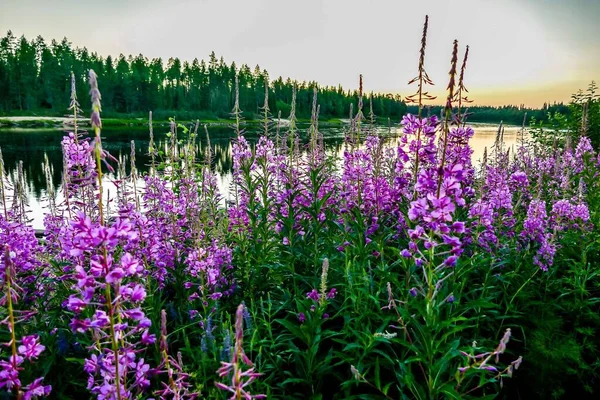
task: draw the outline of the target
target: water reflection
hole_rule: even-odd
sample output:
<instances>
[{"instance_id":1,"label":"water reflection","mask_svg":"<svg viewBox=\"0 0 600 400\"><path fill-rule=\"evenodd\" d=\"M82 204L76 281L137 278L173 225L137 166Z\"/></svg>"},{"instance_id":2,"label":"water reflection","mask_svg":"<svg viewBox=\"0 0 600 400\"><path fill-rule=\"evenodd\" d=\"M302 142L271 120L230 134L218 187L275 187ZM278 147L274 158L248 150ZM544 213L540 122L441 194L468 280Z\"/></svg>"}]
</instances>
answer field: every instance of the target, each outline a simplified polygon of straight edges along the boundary
<instances>
[{"instance_id":1,"label":"water reflection","mask_svg":"<svg viewBox=\"0 0 600 400\"><path fill-rule=\"evenodd\" d=\"M2 129L0 133L0 145L3 155L6 173L11 181L16 181L19 161L23 161L24 178L33 226L38 229L43 228L43 217L47 184L43 166L45 157L49 160L52 183L59 194L62 181L62 157L61 142L64 132L57 129ZM103 147L119 160L122 156L129 174L131 140L135 142L135 163L139 173L147 172L151 161L148 155L149 137L147 128L108 128L103 130ZM231 128L224 126L210 126L209 130L213 161L212 167L218 174L218 182L222 192L226 198L231 179L232 162L231 149L231 142L235 135ZM474 125L475 135L471 142L474 152L472 159L476 162L482 158L485 148L493 145L497 131L496 125ZM344 126L322 126L320 130L323 134L325 146L328 152L341 157L343 150ZM167 137L168 127L154 128L155 139L159 149L165 149L171 139ZM514 146L518 140L520 127L506 127L504 134L504 143L509 147ZM197 147L200 160L208 142L202 129L198 134ZM247 126L247 138L250 143L256 143L260 126ZM380 127L380 133L385 136L397 137L396 128ZM308 127L301 125L300 129L306 140ZM186 139L180 134L179 139ZM112 179L109 173L108 180Z\"/></svg>"}]
</instances>

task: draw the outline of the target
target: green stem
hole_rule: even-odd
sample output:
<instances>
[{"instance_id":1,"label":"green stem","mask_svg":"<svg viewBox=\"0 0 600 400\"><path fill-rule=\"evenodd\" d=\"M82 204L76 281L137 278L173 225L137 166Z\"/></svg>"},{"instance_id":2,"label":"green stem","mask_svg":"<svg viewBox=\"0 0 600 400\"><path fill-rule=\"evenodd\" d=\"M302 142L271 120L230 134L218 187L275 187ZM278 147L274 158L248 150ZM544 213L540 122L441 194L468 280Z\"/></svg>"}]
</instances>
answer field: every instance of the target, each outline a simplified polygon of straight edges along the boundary
<instances>
[{"instance_id":1,"label":"green stem","mask_svg":"<svg viewBox=\"0 0 600 400\"><path fill-rule=\"evenodd\" d=\"M535 276L540 270L540 268L536 268L535 272L533 274L517 291L510 300L509 305L510 306L516 297L520 292Z\"/></svg>"},{"instance_id":2,"label":"green stem","mask_svg":"<svg viewBox=\"0 0 600 400\"><path fill-rule=\"evenodd\" d=\"M115 372L115 382L118 400L122 400L120 385L118 349L118 344L115 335L114 312L111 293L110 284L106 283L105 290L106 303L110 322L110 328L112 348L114 356ZM96 139L96 148L95 148L97 172L99 191L98 203L99 209L99 222L102 227L105 224L103 206L103 189L102 180L103 176L101 166L101 152L100 131L99 127L94 127ZM103 246L103 254L105 263L108 257L107 249ZM107 263L105 266L105 273L109 274Z\"/></svg>"}]
</instances>

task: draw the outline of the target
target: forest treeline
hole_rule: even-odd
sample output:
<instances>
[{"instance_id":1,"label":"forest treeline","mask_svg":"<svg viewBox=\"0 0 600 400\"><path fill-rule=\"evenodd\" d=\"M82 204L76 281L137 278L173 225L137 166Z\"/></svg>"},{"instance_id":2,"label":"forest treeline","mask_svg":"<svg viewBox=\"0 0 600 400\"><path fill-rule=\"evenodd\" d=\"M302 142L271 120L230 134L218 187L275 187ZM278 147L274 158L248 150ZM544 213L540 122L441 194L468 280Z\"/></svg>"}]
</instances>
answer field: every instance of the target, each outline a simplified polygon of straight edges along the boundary
<instances>
[{"instance_id":1,"label":"forest treeline","mask_svg":"<svg viewBox=\"0 0 600 400\"><path fill-rule=\"evenodd\" d=\"M134 56L103 57L85 48L74 47L66 38L61 41L52 40L49 44L40 36L30 42L24 37L16 38L10 31L0 41L0 112L7 114L40 111L63 112L67 107L70 95L70 76L72 71L75 75L78 97L84 110L88 107L87 87L85 83L87 71L94 68L102 85L102 102L104 114L145 114L150 110L166 113L177 111L204 118L229 116L233 106L236 72L239 80L240 106L247 118L253 118L264 104L265 82L269 81L269 107L274 116L280 111L284 119L290 114L293 86L297 87L297 116L309 116L311 111L313 87L317 86L321 117L344 117L348 115L351 103L357 103L358 92L346 90L340 86L321 86L314 82L300 82L281 78L271 79L267 71L258 66L251 68L245 64L237 66L235 62L227 64L223 58L218 58L213 51L210 55L208 61L195 59L191 62L182 61L178 58L170 58L165 62L159 58L148 59L142 55ZM407 109L398 94L373 94L373 112L380 117L400 117Z\"/></svg>"},{"instance_id":2,"label":"forest treeline","mask_svg":"<svg viewBox=\"0 0 600 400\"><path fill-rule=\"evenodd\" d=\"M522 125L526 117L526 125L530 125L531 121L544 122L548 122L551 117L556 114L567 115L571 113L571 108L567 104L554 102L553 104L545 103L540 109L528 107L523 105L488 106L472 106L468 107L468 120L472 122L478 122L497 123L502 122L506 124L517 125ZM426 109L429 114L441 115L443 110L443 106L435 105L437 106L427 106ZM418 109L417 105L408 105L407 112L412 113L417 113Z\"/></svg>"},{"instance_id":3,"label":"forest treeline","mask_svg":"<svg viewBox=\"0 0 600 400\"><path fill-rule=\"evenodd\" d=\"M248 119L255 118L263 106L265 93L265 82L269 82L269 109L274 116L280 111L283 118L289 117L293 87L297 87L296 116L306 117L310 116L313 87L317 87L321 118L344 118L349 115L351 104L357 107L359 90L347 90L339 86L322 86L315 82L297 81L280 77L272 79L266 70L256 66L229 64L211 52L208 61L195 59L191 62L170 57L166 62L159 58L148 59L142 55L133 56L103 57L85 48L74 47L65 37L62 41L52 40L49 44L40 36L31 41L24 37L18 38L10 30L0 41L0 115L62 115L68 106L70 94L70 74L74 73L79 101L84 110L89 108L86 84L87 71L94 68L102 84L104 116L126 117L145 116L151 109L159 119L168 117L212 119L228 117L233 107L235 75L238 75L240 91L240 107ZM548 115L557 112L568 113L568 105L554 104L538 109L531 109L520 106L491 107L475 106L470 108L470 120L478 122L500 122L521 124L525 113L539 121L544 121ZM379 118L390 118L397 121L404 113L413 111L413 106L406 106L399 94L372 94L373 113ZM369 114L371 102L365 97L365 114ZM441 106L432 106L429 112L439 114Z\"/></svg>"}]
</instances>

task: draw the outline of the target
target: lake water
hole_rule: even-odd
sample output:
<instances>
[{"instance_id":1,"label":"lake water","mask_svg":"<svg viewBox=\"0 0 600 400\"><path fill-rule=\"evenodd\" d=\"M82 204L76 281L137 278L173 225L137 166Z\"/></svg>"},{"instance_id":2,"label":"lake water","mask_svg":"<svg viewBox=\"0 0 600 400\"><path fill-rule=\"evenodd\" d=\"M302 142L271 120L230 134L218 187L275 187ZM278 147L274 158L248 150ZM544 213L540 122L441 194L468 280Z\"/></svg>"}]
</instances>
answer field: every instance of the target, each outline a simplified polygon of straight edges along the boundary
<instances>
[{"instance_id":1,"label":"lake water","mask_svg":"<svg viewBox=\"0 0 600 400\"><path fill-rule=\"evenodd\" d=\"M19 161L23 161L23 165L29 209L33 227L37 229L43 228L43 215L45 211L47 185L43 167L45 156L49 160L52 182L58 193L60 193L62 166L62 158L61 141L65 131L54 128L23 129L19 128L0 128L0 145L3 155L6 173L10 181L16 179ZM139 172L147 171L150 160L147 154L149 140L148 129L142 127L120 128L106 128L102 131L103 147L116 157L122 156L129 166L130 142L135 140L136 156L136 166ZM214 162L213 167L218 174L220 188L227 199L232 167L231 140L236 136L232 129L224 126L208 126ZM490 124L473 124L475 135L471 142L474 152L473 159L475 163L482 158L485 148L493 146L498 126ZM343 140L346 127L338 125L324 126L319 129L323 133L326 150L341 157L343 153ZM505 127L504 142L507 147L515 146L520 131L520 127ZM168 127L154 127L155 140L159 146L166 146ZM389 140L395 140L400 132L400 128L379 127L381 134ZM257 133L261 128L257 125L247 125L246 130L249 143L256 142ZM207 142L203 131L198 133L200 146L204 147ZM308 126L300 124L300 131L306 133L300 137L306 139ZM107 175L107 180L111 181L111 176Z\"/></svg>"}]
</instances>

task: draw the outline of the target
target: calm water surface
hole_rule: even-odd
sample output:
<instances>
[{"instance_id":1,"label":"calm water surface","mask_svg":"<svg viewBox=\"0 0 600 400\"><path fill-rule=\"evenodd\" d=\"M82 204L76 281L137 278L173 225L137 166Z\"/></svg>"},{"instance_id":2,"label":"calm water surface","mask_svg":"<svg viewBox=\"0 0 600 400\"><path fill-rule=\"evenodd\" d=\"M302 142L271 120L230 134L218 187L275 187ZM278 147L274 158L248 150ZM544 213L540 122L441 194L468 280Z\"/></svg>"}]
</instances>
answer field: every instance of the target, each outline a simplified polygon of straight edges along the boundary
<instances>
[{"instance_id":1,"label":"calm water surface","mask_svg":"<svg viewBox=\"0 0 600 400\"><path fill-rule=\"evenodd\" d=\"M15 180L19 161L23 161L23 166L27 188L26 188L32 224L37 229L43 228L43 218L47 185L43 167L45 156L49 159L53 185L60 194L62 167L62 158L61 141L65 131L54 128L23 129L19 128L0 128L0 147L2 151L8 180ZM131 141L135 141L136 157L136 167L141 172L147 171L150 160L147 154L149 139L147 128L140 127L120 128L107 128L102 131L103 147L116 157L122 156L129 166L130 148ZM214 160L213 167L218 174L220 188L227 199L232 170L231 141L235 135L231 128L222 126L209 126L210 139ZM489 124L473 124L475 135L471 142L474 152L473 158L474 162L481 159L485 148L493 146L498 126ZM321 126L319 130L323 133L326 150L341 157L343 153L344 126ZM504 142L509 147L516 145L520 127L505 127ZM154 128L155 140L159 146L165 146L170 139L166 137L167 127ZM400 131L393 127L389 132L387 127L381 127L379 132L393 142ZM257 137L256 133L261 127L249 125L246 130L249 142L256 142ZM205 147L207 142L203 132L199 132L199 143L201 148ZM300 129L306 138L307 125L300 125ZM113 194L117 190L111 190L109 183L108 188ZM109 174L107 180L115 178Z\"/></svg>"}]
</instances>

